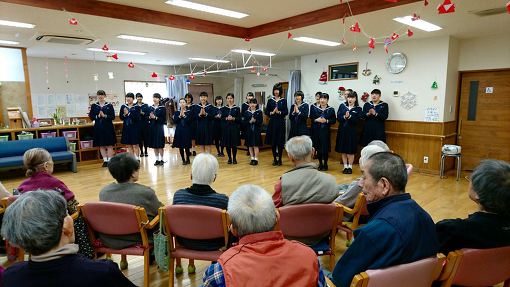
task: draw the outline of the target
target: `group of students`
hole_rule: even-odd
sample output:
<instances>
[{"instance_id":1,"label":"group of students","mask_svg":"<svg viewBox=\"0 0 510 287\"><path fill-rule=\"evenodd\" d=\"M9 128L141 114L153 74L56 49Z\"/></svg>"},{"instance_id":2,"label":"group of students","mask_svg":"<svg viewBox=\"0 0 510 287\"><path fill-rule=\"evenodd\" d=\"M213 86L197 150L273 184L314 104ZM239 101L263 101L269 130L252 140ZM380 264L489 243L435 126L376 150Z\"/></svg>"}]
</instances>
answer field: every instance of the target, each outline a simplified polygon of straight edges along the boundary
<instances>
[{"instance_id":1,"label":"group of students","mask_svg":"<svg viewBox=\"0 0 510 287\"><path fill-rule=\"evenodd\" d=\"M165 143L164 125L166 124L166 109L161 103L161 96L158 92L153 95L153 106L143 103L143 94L137 93L135 97L134 93L127 93L125 97L126 103L121 105L119 113L119 117L123 122L121 141L126 147L128 152L134 155L137 159L148 156L147 147L154 149L156 159L155 166L160 166L164 164L163 158ZM103 159L103 167L107 167L109 161L114 155L114 147L117 141L113 123L115 116L115 111L112 103L106 102L106 94L103 90L97 91L98 101L90 106L89 118L94 121L94 139L93 144L100 148L100 152Z\"/></svg>"}]
</instances>

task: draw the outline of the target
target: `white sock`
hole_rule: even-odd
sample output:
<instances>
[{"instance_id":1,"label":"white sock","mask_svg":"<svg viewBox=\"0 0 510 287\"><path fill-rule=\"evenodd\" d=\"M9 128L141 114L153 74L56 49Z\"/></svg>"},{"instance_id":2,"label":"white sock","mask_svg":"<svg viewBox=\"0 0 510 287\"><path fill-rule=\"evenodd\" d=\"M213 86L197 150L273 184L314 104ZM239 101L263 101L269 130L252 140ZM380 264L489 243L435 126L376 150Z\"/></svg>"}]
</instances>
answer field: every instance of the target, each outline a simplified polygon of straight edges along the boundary
<instances>
[{"instance_id":1,"label":"white sock","mask_svg":"<svg viewBox=\"0 0 510 287\"><path fill-rule=\"evenodd\" d=\"M255 157L251 157L251 160L255 160Z\"/></svg>"},{"instance_id":2,"label":"white sock","mask_svg":"<svg viewBox=\"0 0 510 287\"><path fill-rule=\"evenodd\" d=\"M256 157L253 158L255 159L253 160L258 161L258 158Z\"/></svg>"},{"instance_id":3,"label":"white sock","mask_svg":"<svg viewBox=\"0 0 510 287\"><path fill-rule=\"evenodd\" d=\"M352 164L348 164L348 168L352 169Z\"/></svg>"},{"instance_id":4,"label":"white sock","mask_svg":"<svg viewBox=\"0 0 510 287\"><path fill-rule=\"evenodd\" d=\"M348 164L345 164L344 162L344 169L348 168Z\"/></svg>"}]
</instances>

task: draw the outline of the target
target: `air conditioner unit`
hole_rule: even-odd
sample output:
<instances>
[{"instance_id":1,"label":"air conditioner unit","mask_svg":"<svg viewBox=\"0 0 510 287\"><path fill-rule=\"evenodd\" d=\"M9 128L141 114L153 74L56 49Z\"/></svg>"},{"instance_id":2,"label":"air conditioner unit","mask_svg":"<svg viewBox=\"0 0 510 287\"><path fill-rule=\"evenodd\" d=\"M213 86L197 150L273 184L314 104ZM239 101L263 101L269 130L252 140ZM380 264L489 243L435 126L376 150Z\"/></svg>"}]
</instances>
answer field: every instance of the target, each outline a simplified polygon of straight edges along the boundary
<instances>
[{"instance_id":1,"label":"air conditioner unit","mask_svg":"<svg viewBox=\"0 0 510 287\"><path fill-rule=\"evenodd\" d=\"M37 37L36 38L37 41L55 44L79 45L88 45L94 42L95 42L95 40L90 38L76 37L72 36L58 35L41 35Z\"/></svg>"}]
</instances>

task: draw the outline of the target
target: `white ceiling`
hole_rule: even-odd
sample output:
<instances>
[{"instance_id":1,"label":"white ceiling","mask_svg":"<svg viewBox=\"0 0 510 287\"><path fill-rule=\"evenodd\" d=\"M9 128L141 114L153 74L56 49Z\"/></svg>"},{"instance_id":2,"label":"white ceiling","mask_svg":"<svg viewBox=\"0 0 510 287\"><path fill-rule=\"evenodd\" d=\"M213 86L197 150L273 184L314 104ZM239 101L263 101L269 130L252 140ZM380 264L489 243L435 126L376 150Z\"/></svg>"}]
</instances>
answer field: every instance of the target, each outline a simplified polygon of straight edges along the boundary
<instances>
[{"instance_id":1,"label":"white ceiling","mask_svg":"<svg viewBox=\"0 0 510 287\"><path fill-rule=\"evenodd\" d=\"M39 57L79 59L104 61L107 57L102 53L86 51L87 47L101 47L105 42L112 49L148 52L146 56L119 55L119 61L163 65L179 65L189 63L188 57L222 58L227 55L231 49L240 48L274 52L278 54L273 61L281 61L302 55L313 54L340 49L351 49L352 42L357 42L357 46L366 46L368 39L363 35L345 32L348 46L331 48L289 40L285 32L254 39L250 42L235 38L141 23L32 7L1 2L0 7L0 19L32 23L38 26L34 29L23 29L0 26L0 39L20 41L20 46L27 47L28 56ZM388 36L394 31L404 34L406 27L392 20L394 17L409 15L416 11L424 19L443 27L443 30L429 33L414 29L414 37L409 39L404 35L397 41L406 41L421 38L449 35L463 39L495 34L510 34L510 14L506 13L487 17L472 15L469 11L483 10L505 6L507 0L456 0L457 11L452 14L438 15L435 9L440 0L429 0L430 5L426 7L420 2L360 15L347 18L346 25L342 25L341 20L332 21L290 31L295 36L309 36L339 42L348 26L358 20L365 33L376 38ZM210 15L206 13L194 12L164 4L164 0L139 1L133 0L108 1L168 12L247 27L256 25L336 4L339 1L299 1L300 5L295 5L296 0L263 1L209 0L200 2L251 14L246 19L231 20ZM94 38L97 42L86 46L41 43L34 39L40 34L53 34ZM115 37L120 34L127 34L183 41L190 44L183 46L171 46L122 40ZM81 25L77 26L68 25L68 19L72 17L76 17ZM267 60L263 57L257 57L261 65L267 65Z\"/></svg>"}]
</instances>

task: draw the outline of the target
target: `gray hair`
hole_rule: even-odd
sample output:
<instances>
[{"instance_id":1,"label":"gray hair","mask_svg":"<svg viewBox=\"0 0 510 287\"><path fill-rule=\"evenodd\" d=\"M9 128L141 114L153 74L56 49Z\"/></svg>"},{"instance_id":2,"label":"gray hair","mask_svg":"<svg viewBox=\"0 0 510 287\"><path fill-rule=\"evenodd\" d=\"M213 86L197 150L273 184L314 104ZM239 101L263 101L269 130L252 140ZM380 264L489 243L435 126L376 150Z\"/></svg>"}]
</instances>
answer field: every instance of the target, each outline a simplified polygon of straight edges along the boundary
<instances>
[{"instance_id":1,"label":"gray hair","mask_svg":"<svg viewBox=\"0 0 510 287\"><path fill-rule=\"evenodd\" d=\"M47 252L58 245L60 241L63 227L64 220L67 215L66 201L58 192L51 190L39 190L25 193L24 193L7 208L3 220L1 234L5 239L14 245L22 248L33 255L39 255Z\"/></svg>"},{"instance_id":2,"label":"gray hair","mask_svg":"<svg viewBox=\"0 0 510 287\"><path fill-rule=\"evenodd\" d=\"M308 136L297 136L288 140L286 144L285 143L285 148L290 157L298 161L303 161L309 158L311 159L312 150L313 146L311 138Z\"/></svg>"},{"instance_id":3,"label":"gray hair","mask_svg":"<svg viewBox=\"0 0 510 287\"><path fill-rule=\"evenodd\" d=\"M194 184L211 185L215 179L219 166L217 159L209 153L202 153L197 155L193 161L192 166L192 183Z\"/></svg>"},{"instance_id":4,"label":"gray hair","mask_svg":"<svg viewBox=\"0 0 510 287\"><path fill-rule=\"evenodd\" d=\"M262 187L255 185L242 185L233 192L229 199L228 206L228 211L232 224L237 230L239 238L249 234L267 232L273 230L276 223L276 210L273 202L269 194Z\"/></svg>"},{"instance_id":5,"label":"gray hair","mask_svg":"<svg viewBox=\"0 0 510 287\"><path fill-rule=\"evenodd\" d=\"M381 152L385 152L388 150L385 150L381 147L377 145L366 145L361 151L361 153L359 161L360 169L364 170L364 167L368 160L373 154Z\"/></svg>"},{"instance_id":6,"label":"gray hair","mask_svg":"<svg viewBox=\"0 0 510 287\"><path fill-rule=\"evenodd\" d=\"M508 217L510 217L510 164L504 161L498 160L484 160L475 168L471 176L471 183L473 191L478 195L478 201L485 211L491 212Z\"/></svg>"},{"instance_id":7,"label":"gray hair","mask_svg":"<svg viewBox=\"0 0 510 287\"><path fill-rule=\"evenodd\" d=\"M384 151L390 151L390 150L387 144L384 142L380 140L375 140L371 141L368 145L373 145L381 147Z\"/></svg>"},{"instance_id":8,"label":"gray hair","mask_svg":"<svg viewBox=\"0 0 510 287\"><path fill-rule=\"evenodd\" d=\"M398 155L390 152L380 152L374 154L370 157L366 163L368 167L367 172L371 175L375 182L379 181L383 177L387 179L393 188L396 193L404 193L407 182L408 177L407 170L404 160Z\"/></svg>"}]
</instances>

